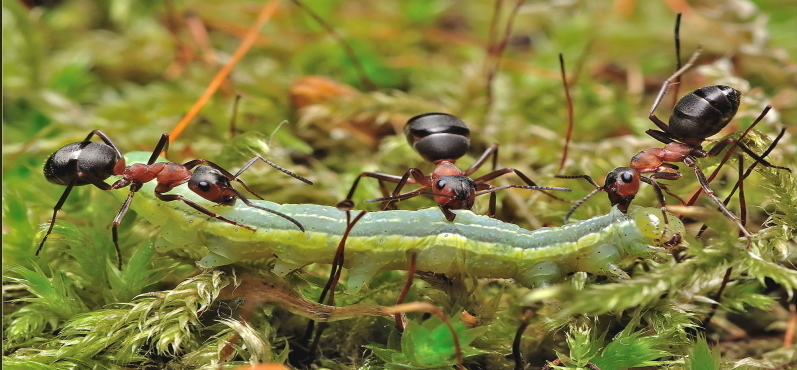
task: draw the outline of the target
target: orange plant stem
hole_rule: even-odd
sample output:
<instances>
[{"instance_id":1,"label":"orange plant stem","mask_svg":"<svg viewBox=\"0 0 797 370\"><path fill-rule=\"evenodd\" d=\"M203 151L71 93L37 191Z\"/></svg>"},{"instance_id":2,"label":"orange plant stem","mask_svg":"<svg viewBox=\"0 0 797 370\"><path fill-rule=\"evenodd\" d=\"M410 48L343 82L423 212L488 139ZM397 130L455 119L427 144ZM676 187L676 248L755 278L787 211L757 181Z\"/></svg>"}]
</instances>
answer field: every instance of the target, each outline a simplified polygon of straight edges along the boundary
<instances>
[{"instance_id":1,"label":"orange plant stem","mask_svg":"<svg viewBox=\"0 0 797 370\"><path fill-rule=\"evenodd\" d=\"M233 69L248 51L257 39L259 31L262 27L273 15L277 8L279 0L272 0L264 6L258 15L257 20L248 31L241 43L233 55L229 62L220 69L203 93L177 125L170 131L170 143L175 141L184 130L188 124L198 113L201 109L214 94Z\"/></svg>"}]
</instances>

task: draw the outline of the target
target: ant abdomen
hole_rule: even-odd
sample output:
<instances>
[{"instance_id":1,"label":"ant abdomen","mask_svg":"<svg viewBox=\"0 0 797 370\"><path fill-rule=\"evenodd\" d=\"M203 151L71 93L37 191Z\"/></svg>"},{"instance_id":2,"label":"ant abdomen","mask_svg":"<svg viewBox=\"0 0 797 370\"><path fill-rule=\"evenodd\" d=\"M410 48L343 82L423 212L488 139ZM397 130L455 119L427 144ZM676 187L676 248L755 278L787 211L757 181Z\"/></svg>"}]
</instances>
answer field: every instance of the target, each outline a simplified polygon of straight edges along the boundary
<instances>
[{"instance_id":1,"label":"ant abdomen","mask_svg":"<svg viewBox=\"0 0 797 370\"><path fill-rule=\"evenodd\" d=\"M411 146L427 161L434 162L445 159L450 160L455 160L465 155L469 148L469 139L470 131L465 123L457 117L443 113L426 113L411 118L405 127L405 135Z\"/></svg>"},{"instance_id":2,"label":"ant abdomen","mask_svg":"<svg viewBox=\"0 0 797 370\"><path fill-rule=\"evenodd\" d=\"M735 115L740 105L741 92L731 87L723 85L714 85L700 88L680 99L674 107L669 122L669 128L676 137L683 138L696 138L705 139L721 131Z\"/></svg>"},{"instance_id":3,"label":"ant abdomen","mask_svg":"<svg viewBox=\"0 0 797 370\"><path fill-rule=\"evenodd\" d=\"M74 186L80 186L93 183L86 178L86 175L99 180L104 180L113 175L114 166L120 158L112 147L105 144L85 141L65 145L50 156L45 163L43 170L45 177L49 182L60 185L67 186L74 181Z\"/></svg>"}]
</instances>

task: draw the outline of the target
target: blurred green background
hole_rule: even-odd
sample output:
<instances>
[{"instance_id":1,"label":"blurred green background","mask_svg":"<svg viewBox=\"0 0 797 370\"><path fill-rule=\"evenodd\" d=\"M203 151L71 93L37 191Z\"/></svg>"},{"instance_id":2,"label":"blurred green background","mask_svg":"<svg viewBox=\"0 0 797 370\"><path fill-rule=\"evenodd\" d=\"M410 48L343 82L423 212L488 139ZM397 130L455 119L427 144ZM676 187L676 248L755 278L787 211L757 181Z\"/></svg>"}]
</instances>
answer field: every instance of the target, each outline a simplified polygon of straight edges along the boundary
<instances>
[{"instance_id":1,"label":"blurred green background","mask_svg":"<svg viewBox=\"0 0 797 370\"><path fill-rule=\"evenodd\" d=\"M313 188L297 186L294 180L257 165L242 177L256 191L277 203L313 203L332 205L343 199L355 177L364 170L400 175L408 166L431 170L398 133L410 116L431 111L451 112L470 124L472 152L460 161L466 168L489 144L500 143L499 165L517 168L542 185L571 187L567 199L579 199L592 189L584 182L552 178L557 174L587 174L599 181L612 167L626 166L634 152L662 145L643 132L653 126L646 116L660 84L675 70L673 27L676 11L684 11L681 30L683 61L701 44L703 51L695 67L683 76L679 96L704 85L728 84L744 92L743 102L735 120L716 138L747 127L767 103L775 108L757 128L771 139L785 125L787 134L768 159L773 163L797 169L795 134L797 118L797 4L792 0L728 1L533 1L514 9L515 2L410 0L398 2L310 1L301 2L336 31L337 38L294 2L283 1L272 19L261 29L257 40L220 89L168 151L168 158L176 163L203 157L234 171L252 156L252 147L268 146L267 158L315 182ZM255 1L3 1L3 265L7 276L19 277L9 266L66 272L75 265L56 236L45 245L43 259L31 258L42 235L38 226L48 220L63 189L46 181L41 172L43 161L60 146L83 139L94 128L109 135L123 152L152 149L161 134L171 130L231 56L263 5ZM58 217L90 232L98 243L110 244L108 226L119 206L113 197L93 187L75 189ZM530 228L561 225L570 204L521 190L499 193L499 218ZM774 208L763 176L752 175L745 184L751 231L758 231ZM575 125L568 160L561 173L558 168L568 120L557 54L564 55L574 107ZM130 213L121 227L126 258L155 233ZM152 277L113 299L95 292L87 306L95 309L155 288ZM576 220L607 212L608 206L601 194L578 209ZM152 263L173 273L166 281L177 282L195 272L189 263L178 267L155 258ZM698 184L687 170L684 178L670 187L673 192L688 197ZM730 166L712 186L722 196L734 185L735 172ZM358 203L380 195L376 183L365 179L355 198ZM257 142L230 139L234 96L241 95L235 133ZM420 198L400 203L402 210L432 206L432 199ZM644 186L636 204L655 206L654 192ZM350 45L365 75L361 75L340 40ZM673 99L668 95L659 109L658 116L667 117ZM498 64L487 56L498 46L506 47ZM514 24L510 36L502 37L510 19ZM485 213L487 206L483 198L474 210ZM5 301L8 313L21 307ZM26 298L27 292L17 292L8 298ZM768 143L758 140L756 150L760 152ZM704 167L710 169L716 159L706 159ZM520 183L510 177L496 183Z\"/></svg>"}]
</instances>

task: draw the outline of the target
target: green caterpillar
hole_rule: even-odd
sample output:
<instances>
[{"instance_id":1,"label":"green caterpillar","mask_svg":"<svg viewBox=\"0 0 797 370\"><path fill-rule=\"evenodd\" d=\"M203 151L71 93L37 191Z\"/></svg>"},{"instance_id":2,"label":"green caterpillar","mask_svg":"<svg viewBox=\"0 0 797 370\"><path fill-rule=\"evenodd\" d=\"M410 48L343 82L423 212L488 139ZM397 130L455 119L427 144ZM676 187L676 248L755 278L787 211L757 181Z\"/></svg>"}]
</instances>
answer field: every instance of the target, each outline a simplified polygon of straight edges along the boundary
<instances>
[{"instance_id":1,"label":"green caterpillar","mask_svg":"<svg viewBox=\"0 0 797 370\"><path fill-rule=\"evenodd\" d=\"M665 224L660 208L631 207L626 215L614 207L608 214L558 227L541 228L533 231L468 211L458 211L455 222L448 222L437 207L413 211L384 211L368 213L353 227L345 247L345 266L348 270L348 290L359 291L378 271L405 269L411 254L417 255L417 270L448 274L462 273L484 278L511 278L528 287L546 285L576 270L621 279L629 277L617 264L627 258L659 258L667 248L685 244L681 236L685 235L684 225L670 213ZM161 227L160 237L154 245L158 251L206 246L209 251L197 264L206 269L248 259L277 257L274 273L282 275L311 263L331 263L346 225L345 212L333 207L308 204L278 204L266 201L252 200L255 204L286 214L304 225L306 232L301 232L295 225L283 218L238 202L233 206L218 206L204 200L182 185L173 191L209 208L221 216L258 229L253 232L199 213L181 202L163 202L153 196L154 184L148 182L136 196L131 208L150 222ZM128 163L134 163L150 154L138 152L127 156ZM116 192L120 198L125 193Z\"/></svg>"}]
</instances>

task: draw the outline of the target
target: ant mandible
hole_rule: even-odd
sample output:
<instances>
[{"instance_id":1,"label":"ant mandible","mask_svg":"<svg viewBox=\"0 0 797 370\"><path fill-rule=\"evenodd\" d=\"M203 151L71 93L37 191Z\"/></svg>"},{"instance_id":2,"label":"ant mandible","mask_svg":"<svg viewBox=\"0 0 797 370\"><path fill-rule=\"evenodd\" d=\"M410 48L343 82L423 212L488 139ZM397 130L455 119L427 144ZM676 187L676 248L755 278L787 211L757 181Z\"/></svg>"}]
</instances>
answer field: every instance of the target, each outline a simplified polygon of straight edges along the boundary
<instances>
[{"instance_id":1,"label":"ant mandible","mask_svg":"<svg viewBox=\"0 0 797 370\"><path fill-rule=\"evenodd\" d=\"M382 173L366 172L361 173L353 184L345 200L337 204L340 209L351 209L353 205L352 197L361 177L371 177L379 180L383 194L388 193L381 181L398 183L391 196L367 200L365 202L382 202L381 210L385 210L394 202L425 194L432 195L448 221L453 221L456 215L451 210L469 210L473 207L476 196L491 193L489 215L495 215L495 203L494 192L502 189L515 188L545 190L572 191L565 188L539 186L518 170L511 168L496 169L498 144L493 144L469 167L463 171L455 165L455 161L465 155L469 148L469 137L470 131L465 123L455 116L444 113L426 113L411 118L405 126L405 135L411 146L427 161L433 163L437 168L427 176L418 168L409 168L402 177ZM512 172L516 173L527 185L508 185L495 187L485 182ZM485 163L493 155L493 171L474 180L469 177ZM420 184L420 188L401 194L401 189L407 184ZM544 193L555 198L552 194Z\"/></svg>"},{"instance_id":2,"label":"ant mandible","mask_svg":"<svg viewBox=\"0 0 797 370\"><path fill-rule=\"evenodd\" d=\"M54 207L50 224L35 254L38 256L53 229L57 214L65 202L73 187L91 184L102 190L113 190L130 186L130 192L113 221L112 233L120 270L122 265L122 259L118 241L117 228L130 206L133 196L145 183L155 180L157 184L154 191L157 198L164 201L181 200L187 205L209 216L254 232L256 229L225 218L178 194L163 194L186 182L190 190L207 200L221 205L232 206L238 198L247 205L282 217L296 225L302 232L305 228L296 220L280 212L253 204L245 197L231 186L231 181L237 181L250 193L261 199L259 195L251 191L238 177L256 161L261 160L284 173L308 184L313 183L259 156L250 160L234 175L214 163L204 159L195 159L182 164L171 162L156 162L161 153L168 148L169 134L163 134L146 164L138 163L126 166L125 159L111 139L99 130L93 130L83 141L68 144L58 150L49 157L44 166L44 174L47 180L55 184L66 186L66 189ZM123 176L111 185L104 181L114 174ZM98 136L104 143L90 141L94 135Z\"/></svg>"}]
</instances>

